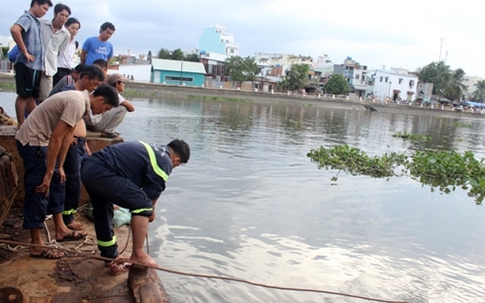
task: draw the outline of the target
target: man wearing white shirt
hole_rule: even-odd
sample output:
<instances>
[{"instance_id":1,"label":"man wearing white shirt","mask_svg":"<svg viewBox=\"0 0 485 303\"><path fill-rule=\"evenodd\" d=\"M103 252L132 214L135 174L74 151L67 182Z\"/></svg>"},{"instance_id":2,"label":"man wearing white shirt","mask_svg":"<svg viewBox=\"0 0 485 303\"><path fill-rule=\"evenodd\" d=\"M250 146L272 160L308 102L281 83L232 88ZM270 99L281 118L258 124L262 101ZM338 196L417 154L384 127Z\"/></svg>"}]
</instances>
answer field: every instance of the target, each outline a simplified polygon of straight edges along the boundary
<instances>
[{"instance_id":1,"label":"man wearing white shirt","mask_svg":"<svg viewBox=\"0 0 485 303\"><path fill-rule=\"evenodd\" d=\"M65 76L69 75L72 71L74 67L74 55L77 48L79 44L74 38L77 34L81 26L79 20L71 17L65 22L65 27L70 34L69 44L65 51L60 51L57 58L57 72L53 78L53 87Z\"/></svg>"},{"instance_id":2,"label":"man wearing white shirt","mask_svg":"<svg viewBox=\"0 0 485 303\"><path fill-rule=\"evenodd\" d=\"M53 86L53 81L52 77L57 73L57 57L60 51L64 51L68 48L70 35L69 31L64 26L71 13L70 8L66 5L59 3L54 8L54 18L51 20L47 20L41 19L41 33L44 51L44 71L41 76L39 91L39 101L41 102L47 98Z\"/></svg>"}]
</instances>

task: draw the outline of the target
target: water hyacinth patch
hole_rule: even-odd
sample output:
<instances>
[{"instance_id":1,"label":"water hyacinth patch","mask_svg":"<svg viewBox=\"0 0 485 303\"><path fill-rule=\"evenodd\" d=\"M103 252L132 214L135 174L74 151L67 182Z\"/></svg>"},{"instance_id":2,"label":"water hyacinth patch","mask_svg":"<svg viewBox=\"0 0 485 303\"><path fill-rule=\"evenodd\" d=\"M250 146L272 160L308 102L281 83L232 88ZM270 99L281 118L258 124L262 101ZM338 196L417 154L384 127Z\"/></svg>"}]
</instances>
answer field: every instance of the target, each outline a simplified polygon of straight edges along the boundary
<instances>
[{"instance_id":1,"label":"water hyacinth patch","mask_svg":"<svg viewBox=\"0 0 485 303\"><path fill-rule=\"evenodd\" d=\"M459 187L468 191L468 195L474 198L477 204L481 204L485 196L485 170L484 159L480 160L475 159L474 154L469 150L462 155L454 151L418 151L409 156L404 153L388 153L381 156L370 157L364 152L357 148L344 145L331 148L321 147L310 151L307 155L312 161L317 163L319 168L333 169L346 172L355 175L359 174L366 175L376 178L406 175L426 185L431 186L431 191L436 188L445 193L449 193ZM337 177L332 177L332 181L336 181ZM402 170L397 172L398 166Z\"/></svg>"}]
</instances>

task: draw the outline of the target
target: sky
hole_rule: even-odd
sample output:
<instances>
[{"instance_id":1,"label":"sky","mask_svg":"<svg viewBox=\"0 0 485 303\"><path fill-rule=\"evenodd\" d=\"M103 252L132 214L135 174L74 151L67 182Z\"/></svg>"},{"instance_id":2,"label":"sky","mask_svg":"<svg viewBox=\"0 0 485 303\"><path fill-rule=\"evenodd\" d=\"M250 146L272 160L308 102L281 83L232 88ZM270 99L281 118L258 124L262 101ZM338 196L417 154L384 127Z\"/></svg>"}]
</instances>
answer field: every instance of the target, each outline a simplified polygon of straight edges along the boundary
<instances>
[{"instance_id":1,"label":"sky","mask_svg":"<svg viewBox=\"0 0 485 303\"><path fill-rule=\"evenodd\" d=\"M72 10L71 16L80 19L81 27L76 39L82 44L86 38L98 35L100 25L106 21L112 22L117 29L110 40L115 47L115 54L147 54L150 49L155 56L161 48L172 50L179 48L187 53L196 48L203 29L218 24L224 26L228 34L233 34L235 43L239 45L241 57L252 56L257 52L280 53L317 57L325 54L336 64L341 64L348 56L370 69L401 68L412 71L443 59L452 70L462 68L468 76L477 76L485 78L485 71L480 59L483 52L483 17L479 0L446 1L414 0L395 1L371 0L324 1L320 0L301 0L296 2L284 0L233 0L177 1L155 0L62 0ZM30 0L0 0L0 43L6 44L10 38L10 27L30 5ZM52 7L44 18L53 18Z\"/></svg>"}]
</instances>

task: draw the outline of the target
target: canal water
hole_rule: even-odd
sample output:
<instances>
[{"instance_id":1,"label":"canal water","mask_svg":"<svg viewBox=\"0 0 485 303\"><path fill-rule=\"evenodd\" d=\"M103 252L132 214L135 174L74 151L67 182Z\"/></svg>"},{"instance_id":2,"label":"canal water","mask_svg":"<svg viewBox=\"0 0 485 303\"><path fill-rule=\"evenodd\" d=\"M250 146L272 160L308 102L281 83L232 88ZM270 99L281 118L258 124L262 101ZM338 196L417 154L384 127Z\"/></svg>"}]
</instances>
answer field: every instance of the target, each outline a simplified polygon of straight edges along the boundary
<instances>
[{"instance_id":1,"label":"canal water","mask_svg":"<svg viewBox=\"0 0 485 303\"><path fill-rule=\"evenodd\" d=\"M380 299L411 302L482 302L485 295L485 210L461 188L446 194L405 176L386 179L378 179L318 168L306 155L311 149L346 144L374 155L395 151L411 153L416 150L472 150L477 158L485 157L484 120L370 112L359 109L332 108L303 102L288 103L236 102L187 99L183 100L161 97L157 99L134 99L136 111L128 114L118 130L126 140L166 143L175 138L185 139L190 145L192 153L189 163L174 170L157 205L155 222L149 227L150 253L162 267L190 273L231 277L276 286L323 290ZM172 303L203 302L366 302L358 299L318 293L277 290L235 282L197 278L159 272ZM397 131L424 134L432 138L429 142L413 143L392 137ZM13 94L0 93L0 104L13 116Z\"/></svg>"}]
</instances>

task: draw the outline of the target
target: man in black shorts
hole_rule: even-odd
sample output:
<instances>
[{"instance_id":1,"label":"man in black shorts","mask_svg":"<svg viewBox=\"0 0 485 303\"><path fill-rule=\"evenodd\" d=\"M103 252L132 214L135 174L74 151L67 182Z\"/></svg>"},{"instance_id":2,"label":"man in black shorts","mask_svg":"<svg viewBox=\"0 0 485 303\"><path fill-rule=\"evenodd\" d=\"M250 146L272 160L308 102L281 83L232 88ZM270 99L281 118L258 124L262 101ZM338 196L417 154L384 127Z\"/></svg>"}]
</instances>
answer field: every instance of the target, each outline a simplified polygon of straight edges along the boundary
<instances>
[{"instance_id":1,"label":"man in black shorts","mask_svg":"<svg viewBox=\"0 0 485 303\"><path fill-rule=\"evenodd\" d=\"M10 29L13 38L19 48L19 53L15 62L17 97L15 105L18 124L18 130L24 121L25 109L29 114L36 106L36 99L39 95L40 76L44 68L44 55L41 34L41 25L39 19L44 16L53 5L50 0L32 0L30 9L21 16Z\"/></svg>"}]
</instances>

